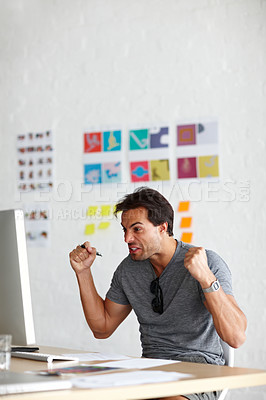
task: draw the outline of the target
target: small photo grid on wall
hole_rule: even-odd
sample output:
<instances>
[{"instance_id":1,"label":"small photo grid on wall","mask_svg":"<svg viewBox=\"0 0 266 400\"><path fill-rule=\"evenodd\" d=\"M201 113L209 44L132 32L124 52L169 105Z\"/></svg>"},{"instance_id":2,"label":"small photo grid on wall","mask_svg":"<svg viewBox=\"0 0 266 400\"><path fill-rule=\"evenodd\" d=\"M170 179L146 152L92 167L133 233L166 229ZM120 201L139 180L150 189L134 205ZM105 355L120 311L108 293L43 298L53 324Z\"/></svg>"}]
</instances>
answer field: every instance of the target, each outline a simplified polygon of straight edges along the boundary
<instances>
[{"instance_id":1,"label":"small photo grid on wall","mask_svg":"<svg viewBox=\"0 0 266 400\"><path fill-rule=\"evenodd\" d=\"M84 149L83 157L84 165L84 184L120 183L122 179L122 158L121 154L122 142L122 134L121 130L108 130L104 131L99 131L84 133L83 139Z\"/></svg>"},{"instance_id":2,"label":"small photo grid on wall","mask_svg":"<svg viewBox=\"0 0 266 400\"><path fill-rule=\"evenodd\" d=\"M129 131L129 158L130 164L129 168L130 172L130 178L131 182L167 181L170 181L169 157L169 127L156 127L154 128L133 129Z\"/></svg>"},{"instance_id":3,"label":"small photo grid on wall","mask_svg":"<svg viewBox=\"0 0 266 400\"><path fill-rule=\"evenodd\" d=\"M25 218L25 226L27 245L31 247L49 247L51 243L51 211L50 206L46 203L28 203L23 205L24 212Z\"/></svg>"},{"instance_id":4,"label":"small photo grid on wall","mask_svg":"<svg viewBox=\"0 0 266 400\"><path fill-rule=\"evenodd\" d=\"M17 186L19 191L27 191L27 192L45 189L46 190L51 190L53 186L54 172L54 150L52 138L52 133L49 129L48 131L35 133L30 133L17 135L17 163L18 167Z\"/></svg>"},{"instance_id":5,"label":"small photo grid on wall","mask_svg":"<svg viewBox=\"0 0 266 400\"><path fill-rule=\"evenodd\" d=\"M218 136L218 123L214 120L209 120L209 121L181 124L177 125L176 130L176 157L177 179L181 180L206 179L219 178L219 159Z\"/></svg>"}]
</instances>

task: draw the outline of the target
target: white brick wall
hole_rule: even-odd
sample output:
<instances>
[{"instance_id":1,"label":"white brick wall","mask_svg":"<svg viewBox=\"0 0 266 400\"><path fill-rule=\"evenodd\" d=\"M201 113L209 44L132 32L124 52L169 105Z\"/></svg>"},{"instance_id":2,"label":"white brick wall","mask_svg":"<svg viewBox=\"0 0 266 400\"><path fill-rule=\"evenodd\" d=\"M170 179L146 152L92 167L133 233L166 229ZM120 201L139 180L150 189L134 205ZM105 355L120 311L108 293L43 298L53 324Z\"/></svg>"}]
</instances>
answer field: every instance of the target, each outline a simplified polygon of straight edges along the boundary
<instances>
[{"instance_id":1,"label":"white brick wall","mask_svg":"<svg viewBox=\"0 0 266 400\"><path fill-rule=\"evenodd\" d=\"M0 131L1 139L0 154L1 164L0 179L1 189L0 208L8 208L19 205L15 190L16 162L15 140L17 134L52 129L56 139L56 179L70 181L74 192L68 202L58 201L51 195L50 202L54 211L79 210L103 198L109 199L111 194L108 190L91 192L78 201L79 193L78 187L82 180L82 134L87 128L116 124L126 127L136 124L168 122L173 129L177 120L215 116L219 121L221 168L221 182L212 187L219 193L209 194L210 187L202 184L192 196L192 207L195 243L216 250L229 264L233 273L235 296L248 318L247 342L236 353L236 365L266 368L266 352L265 269L266 213L264 204L265 180L266 70L265 66L266 32L266 0L260 0L89 0L0 0ZM111 350L136 355L140 354L138 327L133 314L110 339L103 341L95 340L84 323L75 278L68 264L68 252L83 239L84 221L69 218L52 220L53 245L45 253L37 249L29 249L29 257L38 343L105 351ZM97 288L103 296L107 290L114 268L127 252L118 223L114 223L110 231L93 237L93 242L105 256L93 266ZM235 400L266 399L265 387L231 391L230 398ZM250 183L250 201L241 201L241 181ZM224 185L229 179L236 198L226 202ZM175 207L178 201L173 192L170 199ZM171 193L172 186L164 186L165 195ZM22 201L32 201L34 196L24 195ZM121 245L112 241L115 235L121 238Z\"/></svg>"}]
</instances>

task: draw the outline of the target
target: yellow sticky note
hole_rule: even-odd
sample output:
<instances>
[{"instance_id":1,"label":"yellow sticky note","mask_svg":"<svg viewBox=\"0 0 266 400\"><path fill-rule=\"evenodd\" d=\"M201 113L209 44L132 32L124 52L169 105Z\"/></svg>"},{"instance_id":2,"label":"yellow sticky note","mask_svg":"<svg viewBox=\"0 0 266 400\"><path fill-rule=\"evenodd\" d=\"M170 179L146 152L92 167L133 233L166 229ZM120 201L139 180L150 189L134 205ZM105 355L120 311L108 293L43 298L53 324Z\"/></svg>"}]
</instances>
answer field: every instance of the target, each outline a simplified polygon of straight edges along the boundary
<instances>
[{"instance_id":1,"label":"yellow sticky note","mask_svg":"<svg viewBox=\"0 0 266 400\"><path fill-rule=\"evenodd\" d=\"M178 212L184 212L189 210L190 205L190 201L180 201L179 203Z\"/></svg>"},{"instance_id":2,"label":"yellow sticky note","mask_svg":"<svg viewBox=\"0 0 266 400\"><path fill-rule=\"evenodd\" d=\"M98 229L106 229L110 226L110 222L102 222L98 225Z\"/></svg>"},{"instance_id":3,"label":"yellow sticky note","mask_svg":"<svg viewBox=\"0 0 266 400\"><path fill-rule=\"evenodd\" d=\"M182 241L186 243L191 243L192 241L192 234L193 236L192 232L183 232L181 237L181 241Z\"/></svg>"},{"instance_id":4,"label":"yellow sticky note","mask_svg":"<svg viewBox=\"0 0 266 400\"><path fill-rule=\"evenodd\" d=\"M87 216L91 217L92 216L96 216L97 211L98 207L99 206L89 206L87 210Z\"/></svg>"},{"instance_id":5,"label":"yellow sticky note","mask_svg":"<svg viewBox=\"0 0 266 400\"><path fill-rule=\"evenodd\" d=\"M192 217L182 217L181 220L180 224L180 228L189 228L191 225L192 221Z\"/></svg>"},{"instance_id":6,"label":"yellow sticky note","mask_svg":"<svg viewBox=\"0 0 266 400\"><path fill-rule=\"evenodd\" d=\"M90 235L94 233L95 231L95 225L93 224L87 224L85 227L85 235Z\"/></svg>"},{"instance_id":7,"label":"yellow sticky note","mask_svg":"<svg viewBox=\"0 0 266 400\"><path fill-rule=\"evenodd\" d=\"M111 205L105 205L101 206L101 212L100 210L101 216L105 217L106 216L110 216L111 212Z\"/></svg>"}]
</instances>

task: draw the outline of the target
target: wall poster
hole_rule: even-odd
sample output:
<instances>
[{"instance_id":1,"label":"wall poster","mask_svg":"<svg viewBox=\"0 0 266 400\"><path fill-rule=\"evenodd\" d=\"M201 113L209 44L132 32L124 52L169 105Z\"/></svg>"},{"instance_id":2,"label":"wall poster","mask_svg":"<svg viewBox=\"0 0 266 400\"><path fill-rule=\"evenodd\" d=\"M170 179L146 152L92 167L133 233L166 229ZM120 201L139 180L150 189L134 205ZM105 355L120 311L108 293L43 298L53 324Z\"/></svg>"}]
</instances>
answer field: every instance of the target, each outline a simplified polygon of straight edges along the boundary
<instances>
[{"instance_id":1,"label":"wall poster","mask_svg":"<svg viewBox=\"0 0 266 400\"><path fill-rule=\"evenodd\" d=\"M84 184L95 184L121 182L122 169L121 160L121 152L122 134L121 130L111 130L109 131L103 131L84 133L84 155L83 159L84 163Z\"/></svg>"},{"instance_id":2,"label":"wall poster","mask_svg":"<svg viewBox=\"0 0 266 400\"><path fill-rule=\"evenodd\" d=\"M218 141L218 126L217 121L207 121L205 122L201 122L186 124L181 124L176 127L176 157L177 179L212 178L219 177L219 164Z\"/></svg>"},{"instance_id":3,"label":"wall poster","mask_svg":"<svg viewBox=\"0 0 266 400\"><path fill-rule=\"evenodd\" d=\"M54 155L54 151L52 141L52 135L51 131L42 132L42 133L35 133L21 134L17 136L18 172L17 182L18 182L18 191L32 191L44 189L52 189L53 185L53 167L54 163L53 159Z\"/></svg>"},{"instance_id":4,"label":"wall poster","mask_svg":"<svg viewBox=\"0 0 266 400\"><path fill-rule=\"evenodd\" d=\"M166 181L170 180L169 159L169 127L155 127L157 128L134 129L129 131L129 146L130 176L131 182Z\"/></svg>"}]
</instances>

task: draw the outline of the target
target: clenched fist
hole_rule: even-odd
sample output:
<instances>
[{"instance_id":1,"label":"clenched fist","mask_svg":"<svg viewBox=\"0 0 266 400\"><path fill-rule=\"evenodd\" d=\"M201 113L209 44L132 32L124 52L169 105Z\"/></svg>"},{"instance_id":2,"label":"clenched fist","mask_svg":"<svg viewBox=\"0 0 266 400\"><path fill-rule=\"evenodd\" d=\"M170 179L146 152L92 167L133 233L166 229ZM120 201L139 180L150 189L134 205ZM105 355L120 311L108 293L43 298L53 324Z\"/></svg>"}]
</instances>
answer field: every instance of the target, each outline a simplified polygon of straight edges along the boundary
<instances>
[{"instance_id":1,"label":"clenched fist","mask_svg":"<svg viewBox=\"0 0 266 400\"><path fill-rule=\"evenodd\" d=\"M85 246L85 248L82 247L78 245L69 255L71 265L76 274L79 274L85 270L89 269L93 263L95 259L96 255L96 249L93 247L91 247L89 242L85 242L83 246Z\"/></svg>"},{"instance_id":2,"label":"clenched fist","mask_svg":"<svg viewBox=\"0 0 266 400\"><path fill-rule=\"evenodd\" d=\"M214 275L211 271L208 265L207 257L205 249L201 247L191 247L187 252L184 259L184 266L197 281L201 284L202 288L206 288L211 286L212 282L216 279Z\"/></svg>"}]
</instances>

